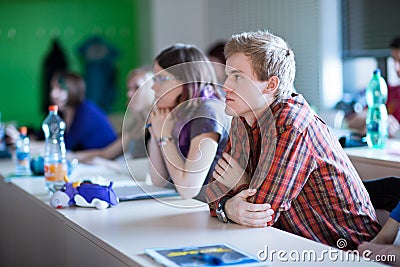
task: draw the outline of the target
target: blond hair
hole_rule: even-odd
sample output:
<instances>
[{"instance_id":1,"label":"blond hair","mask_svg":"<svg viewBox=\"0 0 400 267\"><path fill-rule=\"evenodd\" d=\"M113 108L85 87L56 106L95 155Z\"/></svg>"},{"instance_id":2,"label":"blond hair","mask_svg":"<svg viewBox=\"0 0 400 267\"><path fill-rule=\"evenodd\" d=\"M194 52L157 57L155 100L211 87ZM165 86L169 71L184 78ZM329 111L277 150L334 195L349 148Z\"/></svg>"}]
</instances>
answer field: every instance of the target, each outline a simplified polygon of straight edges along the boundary
<instances>
[{"instance_id":1,"label":"blond hair","mask_svg":"<svg viewBox=\"0 0 400 267\"><path fill-rule=\"evenodd\" d=\"M294 53L283 39L267 31L258 31L256 32L248 32L232 35L225 46L224 53L226 58L237 52L242 53L250 59L250 63L254 73L258 80L262 81L266 81L273 76L277 76L279 79L279 84L276 97L280 97L293 91L293 84L295 76L295 66Z\"/></svg>"}]
</instances>

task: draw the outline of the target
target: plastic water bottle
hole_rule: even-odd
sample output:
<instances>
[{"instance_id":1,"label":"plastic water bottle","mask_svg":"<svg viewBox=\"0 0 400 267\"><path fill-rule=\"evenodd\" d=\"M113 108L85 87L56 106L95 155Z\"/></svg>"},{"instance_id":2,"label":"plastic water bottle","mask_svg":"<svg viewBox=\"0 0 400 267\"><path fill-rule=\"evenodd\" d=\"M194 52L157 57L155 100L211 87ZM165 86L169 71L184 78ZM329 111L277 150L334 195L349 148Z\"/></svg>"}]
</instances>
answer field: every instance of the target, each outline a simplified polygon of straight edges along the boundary
<instances>
[{"instance_id":1,"label":"plastic water bottle","mask_svg":"<svg viewBox=\"0 0 400 267\"><path fill-rule=\"evenodd\" d=\"M45 142L44 169L44 173L46 186L49 192L54 192L62 188L64 184L64 178L67 174L67 170L66 151L64 139L64 134L66 126L65 122L59 117L58 112L58 106L52 104L49 108L49 114L44 121L42 125L42 128L44 132L46 141Z\"/></svg>"},{"instance_id":2,"label":"plastic water bottle","mask_svg":"<svg viewBox=\"0 0 400 267\"><path fill-rule=\"evenodd\" d=\"M367 87L366 92L366 97L368 109L366 120L367 136L367 143L370 148L382 148L385 146L385 142L388 136L388 115L386 105L388 91L386 81L381 77L381 73L380 69L376 69L373 73L373 76Z\"/></svg>"},{"instance_id":3,"label":"plastic water bottle","mask_svg":"<svg viewBox=\"0 0 400 267\"><path fill-rule=\"evenodd\" d=\"M28 136L27 135L27 128L25 127L21 127L20 130L20 136L16 143L16 175L31 175L30 162L30 141Z\"/></svg>"}]
</instances>

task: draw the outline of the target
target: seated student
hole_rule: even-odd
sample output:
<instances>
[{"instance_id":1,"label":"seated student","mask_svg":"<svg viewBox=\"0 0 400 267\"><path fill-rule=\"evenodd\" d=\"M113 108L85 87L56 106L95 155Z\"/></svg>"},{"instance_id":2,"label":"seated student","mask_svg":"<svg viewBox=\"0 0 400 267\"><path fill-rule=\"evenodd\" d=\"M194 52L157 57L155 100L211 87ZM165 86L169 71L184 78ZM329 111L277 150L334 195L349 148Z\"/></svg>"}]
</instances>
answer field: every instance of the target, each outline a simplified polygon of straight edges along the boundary
<instances>
[{"instance_id":1,"label":"seated student","mask_svg":"<svg viewBox=\"0 0 400 267\"><path fill-rule=\"evenodd\" d=\"M108 159L114 159L122 154L123 152L128 153L130 158L141 158L147 156L145 145L145 125L150 109L154 102L154 92L151 88L153 83L151 79L152 72L144 67L131 70L127 77L127 85L128 109L124 119L124 124L122 133L120 137L108 146L100 149L93 149L75 153L75 155L80 162L90 162L95 157L100 157Z\"/></svg>"},{"instance_id":2,"label":"seated student","mask_svg":"<svg viewBox=\"0 0 400 267\"><path fill-rule=\"evenodd\" d=\"M93 103L85 99L85 83L82 77L77 74L69 72L61 72L54 75L51 82L50 102L58 106L61 115L66 123L65 142L67 150L75 151L105 147L112 143L116 138L116 134L111 124L104 113Z\"/></svg>"},{"instance_id":3,"label":"seated student","mask_svg":"<svg viewBox=\"0 0 400 267\"><path fill-rule=\"evenodd\" d=\"M400 103L399 105L400 97L400 85L396 86L392 86L388 85L388 98L386 103L389 116L388 119L388 129L389 137L392 137L400 135ZM366 134L366 120L367 108L359 112L352 112L346 116L346 121L349 128L356 130L362 134ZM400 77L400 36L393 39L390 44L391 54L395 62L394 66L397 76Z\"/></svg>"},{"instance_id":4,"label":"seated student","mask_svg":"<svg viewBox=\"0 0 400 267\"><path fill-rule=\"evenodd\" d=\"M211 178L214 167L226 144L229 129L230 119L223 110L223 103L215 85L216 79L214 70L210 62L201 50L192 45L176 44L164 50L155 58L153 67L154 77L153 89L156 97L156 106L152 111L148 122L152 124L149 129L151 136L149 143L149 168L152 181L157 186L168 186L169 182L173 183L179 193L185 198L191 198L195 197L200 200L205 200L203 185L207 184Z\"/></svg>"},{"instance_id":5,"label":"seated student","mask_svg":"<svg viewBox=\"0 0 400 267\"><path fill-rule=\"evenodd\" d=\"M268 32L259 31L233 35L224 48L227 61L226 73L227 77L224 86L226 94L226 113L233 116L229 140L222 158L218 162L207 193L211 215L216 216L223 222L231 221L240 224L253 227L273 226L300 236L336 247L337 241L342 238L346 240L348 245L345 249L353 249L363 241L371 240L380 229L371 201L355 169L336 138L330 131L327 126L316 114L301 95L292 92L295 75L295 65L294 54L283 39Z\"/></svg>"},{"instance_id":6,"label":"seated student","mask_svg":"<svg viewBox=\"0 0 400 267\"><path fill-rule=\"evenodd\" d=\"M380 232L375 236L371 242L364 242L358 246L358 252L363 253L368 250L371 252L367 255L371 260L380 259L380 261L384 261L389 264L396 266L400 266L400 243L396 238L399 231L400 223L400 201L396 208L390 213L390 217L384 225ZM395 256L395 258L391 257Z\"/></svg>"}]
</instances>

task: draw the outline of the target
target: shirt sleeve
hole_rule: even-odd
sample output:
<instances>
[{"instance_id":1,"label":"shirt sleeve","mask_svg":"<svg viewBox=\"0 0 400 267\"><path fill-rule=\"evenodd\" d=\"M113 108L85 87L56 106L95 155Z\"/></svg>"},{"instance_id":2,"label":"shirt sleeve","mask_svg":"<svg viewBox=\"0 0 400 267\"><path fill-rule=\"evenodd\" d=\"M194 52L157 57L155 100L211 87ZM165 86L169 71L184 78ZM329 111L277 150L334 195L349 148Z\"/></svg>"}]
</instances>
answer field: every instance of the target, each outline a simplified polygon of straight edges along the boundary
<instances>
[{"instance_id":1,"label":"shirt sleeve","mask_svg":"<svg viewBox=\"0 0 400 267\"><path fill-rule=\"evenodd\" d=\"M80 150L92 149L105 147L112 143L117 137L115 132L111 124L106 116L100 108L89 102L85 101L77 110L72 124L65 137L67 149L70 149L75 151Z\"/></svg>"},{"instance_id":2,"label":"shirt sleeve","mask_svg":"<svg viewBox=\"0 0 400 267\"><path fill-rule=\"evenodd\" d=\"M193 114L192 113L190 117L194 119L190 121L190 140L197 136L203 133L215 132L222 135L224 130L223 119L221 115L225 116L225 112L222 110L220 110L220 106L216 106L216 103L210 100L211 101L206 101L196 108Z\"/></svg>"},{"instance_id":3,"label":"shirt sleeve","mask_svg":"<svg viewBox=\"0 0 400 267\"><path fill-rule=\"evenodd\" d=\"M400 223L400 202L399 202L395 209L394 208L390 214L390 217L394 219L395 220Z\"/></svg>"},{"instance_id":4,"label":"shirt sleeve","mask_svg":"<svg viewBox=\"0 0 400 267\"><path fill-rule=\"evenodd\" d=\"M227 196L232 196L234 195L232 191L231 191L225 186L219 183L213 178L212 179L207 186L206 193L207 200L209 207L211 216L215 217L216 215L216 210L218 206L218 204L222 197ZM224 152L229 153L230 153L231 148L231 144L230 139L229 139L225 148Z\"/></svg>"},{"instance_id":5,"label":"shirt sleeve","mask_svg":"<svg viewBox=\"0 0 400 267\"><path fill-rule=\"evenodd\" d=\"M258 165L262 167L256 171L253 177L250 187L254 188L258 188L257 192L253 199L254 203L269 203L274 211L274 220L269 223L270 226L277 221L281 212L287 210L291 207L291 203L299 194L303 188L310 174L314 168L314 161L311 153L307 147L307 143L304 136L306 132L301 133L292 128L285 131L281 134L277 136L276 147L276 151L268 159L267 151L261 153ZM258 186L253 184L259 180Z\"/></svg>"},{"instance_id":6,"label":"shirt sleeve","mask_svg":"<svg viewBox=\"0 0 400 267\"><path fill-rule=\"evenodd\" d=\"M216 120L209 118L196 118L196 119L192 121L190 129L190 139L192 139L197 136L203 133L214 132L215 132L221 135L223 130L223 128Z\"/></svg>"}]
</instances>

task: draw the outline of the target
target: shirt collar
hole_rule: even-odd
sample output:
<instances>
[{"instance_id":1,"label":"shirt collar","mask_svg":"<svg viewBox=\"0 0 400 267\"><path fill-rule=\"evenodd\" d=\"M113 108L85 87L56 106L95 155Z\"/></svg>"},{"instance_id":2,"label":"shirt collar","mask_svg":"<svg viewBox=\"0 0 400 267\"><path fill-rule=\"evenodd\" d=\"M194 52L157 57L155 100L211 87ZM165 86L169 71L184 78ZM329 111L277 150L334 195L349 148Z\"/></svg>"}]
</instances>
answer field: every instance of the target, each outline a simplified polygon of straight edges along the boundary
<instances>
[{"instance_id":1,"label":"shirt collar","mask_svg":"<svg viewBox=\"0 0 400 267\"><path fill-rule=\"evenodd\" d=\"M251 126L248 124L244 117L240 117L240 120L243 122L247 129L249 128L253 131L260 127L260 125L264 123L267 118L269 117L268 115L269 111L273 116L282 106L282 102L283 103L288 99L295 97L299 95L298 93L290 93L292 94L281 97L276 97L273 101L269 106L269 107L261 117L255 120Z\"/></svg>"}]
</instances>

